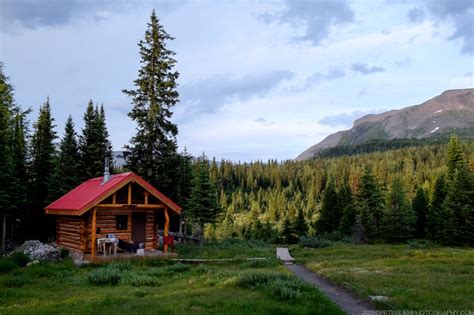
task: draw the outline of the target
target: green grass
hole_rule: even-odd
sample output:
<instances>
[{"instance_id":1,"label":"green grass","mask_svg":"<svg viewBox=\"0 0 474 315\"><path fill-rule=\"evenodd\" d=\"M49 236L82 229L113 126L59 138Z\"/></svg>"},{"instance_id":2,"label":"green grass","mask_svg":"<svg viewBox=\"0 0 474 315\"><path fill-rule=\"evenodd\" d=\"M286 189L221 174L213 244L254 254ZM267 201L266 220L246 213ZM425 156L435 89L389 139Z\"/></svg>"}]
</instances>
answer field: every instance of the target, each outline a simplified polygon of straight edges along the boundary
<instances>
[{"instance_id":1,"label":"green grass","mask_svg":"<svg viewBox=\"0 0 474 315\"><path fill-rule=\"evenodd\" d=\"M390 302L385 303L377 303L377 307L381 309L430 310L474 310L474 249L453 248L414 244L410 245L365 245L361 246L342 244L330 247L317 249L305 249L295 246L291 251L292 255L300 262L304 263L309 269L356 292L361 296L378 295L389 296Z\"/></svg>"},{"instance_id":2,"label":"green grass","mask_svg":"<svg viewBox=\"0 0 474 315\"><path fill-rule=\"evenodd\" d=\"M92 265L80 268L76 267L69 261L16 268L0 275L0 314L198 314L245 314L250 313L273 314L343 314L338 308L313 287L308 286L292 277L282 265L273 259L262 261L238 261L191 265L156 258L128 261L123 261L100 265ZM259 256L274 257L274 251L270 245L231 241L197 248L193 248L189 245L177 248L178 253L182 250L184 256L191 258L201 257L214 258L213 253L222 258Z\"/></svg>"},{"instance_id":3,"label":"green grass","mask_svg":"<svg viewBox=\"0 0 474 315\"><path fill-rule=\"evenodd\" d=\"M253 257L275 257L275 247L267 244L261 241L248 241L237 239L229 239L222 242L218 242L214 243L210 242L203 246L191 244L185 244L177 245L177 251L179 254L179 258L191 258L214 259L225 259L229 258L242 259Z\"/></svg>"}]
</instances>

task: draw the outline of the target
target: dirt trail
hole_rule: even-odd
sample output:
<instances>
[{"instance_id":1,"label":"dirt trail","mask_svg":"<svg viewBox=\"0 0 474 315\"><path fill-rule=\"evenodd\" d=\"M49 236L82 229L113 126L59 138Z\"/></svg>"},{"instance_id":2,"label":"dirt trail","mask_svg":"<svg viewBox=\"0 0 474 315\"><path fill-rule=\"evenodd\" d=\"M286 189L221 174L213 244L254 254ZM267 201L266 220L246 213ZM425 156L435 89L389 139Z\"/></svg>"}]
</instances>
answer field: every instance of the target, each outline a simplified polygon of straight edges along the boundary
<instances>
[{"instance_id":1,"label":"dirt trail","mask_svg":"<svg viewBox=\"0 0 474 315\"><path fill-rule=\"evenodd\" d=\"M344 311L348 314L362 314L367 311L373 311L376 309L370 303L356 296L347 290L337 285L331 283L322 277L312 272L303 266L298 264L292 264L294 258L287 254L284 258L280 256L278 257L296 277L315 286L335 303ZM277 248L278 254L289 250L285 248Z\"/></svg>"}]
</instances>

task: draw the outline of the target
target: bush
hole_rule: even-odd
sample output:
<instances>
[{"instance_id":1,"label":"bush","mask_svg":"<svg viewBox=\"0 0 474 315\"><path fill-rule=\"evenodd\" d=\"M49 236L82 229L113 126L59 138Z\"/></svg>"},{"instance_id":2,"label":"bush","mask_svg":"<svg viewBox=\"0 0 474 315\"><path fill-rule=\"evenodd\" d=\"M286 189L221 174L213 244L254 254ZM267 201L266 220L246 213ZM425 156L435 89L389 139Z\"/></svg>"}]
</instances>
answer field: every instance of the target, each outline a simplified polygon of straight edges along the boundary
<instances>
[{"instance_id":1,"label":"bush","mask_svg":"<svg viewBox=\"0 0 474 315\"><path fill-rule=\"evenodd\" d=\"M299 299L303 297L302 289L302 285L298 280L294 279L277 279L269 285L269 289L272 294L283 300L287 301L295 299Z\"/></svg>"},{"instance_id":2,"label":"bush","mask_svg":"<svg viewBox=\"0 0 474 315\"><path fill-rule=\"evenodd\" d=\"M312 288L305 286L298 280L291 276L283 274L271 272L257 272L247 272L240 274L240 275L235 282L237 286L248 288L255 288L267 290L272 295L280 299L287 301L295 300L303 298L311 294Z\"/></svg>"},{"instance_id":3,"label":"bush","mask_svg":"<svg viewBox=\"0 0 474 315\"><path fill-rule=\"evenodd\" d=\"M177 263L175 264L170 266L166 268L166 272L170 274L181 273L182 273L186 272L190 270L190 266L182 263Z\"/></svg>"},{"instance_id":4,"label":"bush","mask_svg":"<svg viewBox=\"0 0 474 315\"><path fill-rule=\"evenodd\" d=\"M317 237L305 237L303 236L300 240L300 246L310 248L321 248L328 247L333 245L333 242L329 240L323 238Z\"/></svg>"},{"instance_id":5,"label":"bush","mask_svg":"<svg viewBox=\"0 0 474 315\"><path fill-rule=\"evenodd\" d=\"M129 274L123 277L122 278L121 283L124 284L135 286L154 286L156 287L161 285L161 284L157 278L147 275L138 275L134 273L129 273Z\"/></svg>"},{"instance_id":6,"label":"bush","mask_svg":"<svg viewBox=\"0 0 474 315\"><path fill-rule=\"evenodd\" d=\"M410 249L425 249L435 247L435 244L434 244L428 240L415 240L407 242Z\"/></svg>"},{"instance_id":7,"label":"bush","mask_svg":"<svg viewBox=\"0 0 474 315\"><path fill-rule=\"evenodd\" d=\"M68 258L70 253L68 249L63 247L63 248L60 249L60 255L61 259L65 259Z\"/></svg>"},{"instance_id":8,"label":"bush","mask_svg":"<svg viewBox=\"0 0 474 315\"><path fill-rule=\"evenodd\" d=\"M14 263L18 266L23 267L27 265L30 260L29 259L27 255L22 252L15 252L14 254L9 257L14 261Z\"/></svg>"},{"instance_id":9,"label":"bush","mask_svg":"<svg viewBox=\"0 0 474 315\"><path fill-rule=\"evenodd\" d=\"M266 259L250 260L245 262L240 266L243 268L262 268L273 267L279 264L279 261L275 258L269 258L271 259Z\"/></svg>"},{"instance_id":10,"label":"bush","mask_svg":"<svg viewBox=\"0 0 474 315\"><path fill-rule=\"evenodd\" d=\"M88 276L88 281L93 284L98 285L115 285L119 283L121 279L121 275L120 270L116 268L105 267L101 267L91 272Z\"/></svg>"},{"instance_id":11,"label":"bush","mask_svg":"<svg viewBox=\"0 0 474 315\"><path fill-rule=\"evenodd\" d=\"M241 287L250 288L260 287L265 286L269 283L275 281L275 280L284 278L289 276L281 274L272 272L250 271L248 272L241 273L237 279L236 284Z\"/></svg>"},{"instance_id":12,"label":"bush","mask_svg":"<svg viewBox=\"0 0 474 315\"><path fill-rule=\"evenodd\" d=\"M147 292L140 290L138 290L134 292L134 296L137 297L145 297L147 294Z\"/></svg>"},{"instance_id":13,"label":"bush","mask_svg":"<svg viewBox=\"0 0 474 315\"><path fill-rule=\"evenodd\" d=\"M14 275L10 277L9 277L4 280L4 284L6 287L13 288L19 288L23 286L32 282L30 278L23 276L25 275Z\"/></svg>"},{"instance_id":14,"label":"bush","mask_svg":"<svg viewBox=\"0 0 474 315\"><path fill-rule=\"evenodd\" d=\"M15 262L10 259L5 259L5 258L0 260L0 274L3 273L7 273L14 269L18 266Z\"/></svg>"}]
</instances>

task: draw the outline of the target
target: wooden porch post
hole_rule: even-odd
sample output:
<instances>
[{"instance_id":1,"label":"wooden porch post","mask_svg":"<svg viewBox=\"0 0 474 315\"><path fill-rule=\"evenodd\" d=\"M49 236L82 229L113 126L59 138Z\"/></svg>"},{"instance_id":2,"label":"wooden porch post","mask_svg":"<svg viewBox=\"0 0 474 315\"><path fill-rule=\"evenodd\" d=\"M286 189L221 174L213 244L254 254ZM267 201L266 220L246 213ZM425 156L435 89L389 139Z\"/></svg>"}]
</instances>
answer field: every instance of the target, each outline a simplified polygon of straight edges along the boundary
<instances>
[{"instance_id":1,"label":"wooden porch post","mask_svg":"<svg viewBox=\"0 0 474 315\"><path fill-rule=\"evenodd\" d=\"M92 217L92 228L91 249L91 261L93 261L95 257L96 251L96 214L97 208L93 208Z\"/></svg>"},{"instance_id":2,"label":"wooden porch post","mask_svg":"<svg viewBox=\"0 0 474 315\"><path fill-rule=\"evenodd\" d=\"M168 237L169 233L169 217L168 212L166 207L164 210L165 218L164 235L164 237ZM164 246L164 253L167 253L168 249L168 245L166 243Z\"/></svg>"}]
</instances>

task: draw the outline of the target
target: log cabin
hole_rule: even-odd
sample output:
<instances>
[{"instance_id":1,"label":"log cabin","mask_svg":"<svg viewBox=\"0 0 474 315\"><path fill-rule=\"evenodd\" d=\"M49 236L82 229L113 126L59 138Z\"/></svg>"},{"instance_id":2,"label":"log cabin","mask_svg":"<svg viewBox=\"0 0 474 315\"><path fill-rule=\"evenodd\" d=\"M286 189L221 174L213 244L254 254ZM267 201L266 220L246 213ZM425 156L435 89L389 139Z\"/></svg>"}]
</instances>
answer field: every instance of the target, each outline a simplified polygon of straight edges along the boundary
<instances>
[{"instance_id":1,"label":"log cabin","mask_svg":"<svg viewBox=\"0 0 474 315\"><path fill-rule=\"evenodd\" d=\"M46 207L44 213L56 216L56 241L59 246L78 252L91 255L92 260L97 253L97 239L104 238L110 233L120 240L133 244L143 244L145 251L152 251L158 249L159 244L158 235L158 229L163 230L164 236L168 236L170 225L170 217L179 216L182 208L135 173L131 172L109 175L107 171L103 177L89 179ZM162 249L167 253L167 245Z\"/></svg>"}]
</instances>

